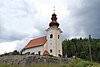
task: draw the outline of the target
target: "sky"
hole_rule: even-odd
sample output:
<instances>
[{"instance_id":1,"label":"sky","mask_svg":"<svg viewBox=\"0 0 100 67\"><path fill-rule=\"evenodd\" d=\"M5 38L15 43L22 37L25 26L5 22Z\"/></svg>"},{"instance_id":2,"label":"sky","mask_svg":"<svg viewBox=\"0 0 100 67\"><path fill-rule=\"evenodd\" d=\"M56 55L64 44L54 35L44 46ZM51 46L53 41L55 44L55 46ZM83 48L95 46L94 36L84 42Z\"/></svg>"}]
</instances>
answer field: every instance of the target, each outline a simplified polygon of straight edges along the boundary
<instances>
[{"instance_id":1,"label":"sky","mask_svg":"<svg viewBox=\"0 0 100 67\"><path fill-rule=\"evenodd\" d=\"M57 20L60 25L59 27L61 28L63 32L62 35L63 39L80 38L78 37L88 38L89 33L93 38L100 38L100 0L0 0L0 54L13 51L16 50L16 49L20 51L29 41L29 40L43 36L47 35L45 30L49 27L49 23L51 22L51 16L53 13L54 8L53 8L55 5L55 12L57 15Z\"/></svg>"}]
</instances>

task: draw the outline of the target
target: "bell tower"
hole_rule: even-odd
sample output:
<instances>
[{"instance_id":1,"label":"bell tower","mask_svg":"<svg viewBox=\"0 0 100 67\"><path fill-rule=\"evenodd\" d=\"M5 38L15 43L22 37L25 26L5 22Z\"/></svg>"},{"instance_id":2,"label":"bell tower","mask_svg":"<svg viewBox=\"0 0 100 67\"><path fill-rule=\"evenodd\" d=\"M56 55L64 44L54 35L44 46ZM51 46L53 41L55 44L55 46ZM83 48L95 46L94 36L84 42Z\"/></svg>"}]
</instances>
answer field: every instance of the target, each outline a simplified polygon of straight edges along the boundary
<instances>
[{"instance_id":1,"label":"bell tower","mask_svg":"<svg viewBox=\"0 0 100 67\"><path fill-rule=\"evenodd\" d=\"M48 47L47 51L48 51L50 55L57 56L57 57L62 56L62 38L61 34L62 32L60 28L59 27L60 24L57 22L57 16L56 18L57 14L56 16L55 12L52 14L51 21L49 24L49 28L46 30L47 34L47 47Z\"/></svg>"}]
</instances>

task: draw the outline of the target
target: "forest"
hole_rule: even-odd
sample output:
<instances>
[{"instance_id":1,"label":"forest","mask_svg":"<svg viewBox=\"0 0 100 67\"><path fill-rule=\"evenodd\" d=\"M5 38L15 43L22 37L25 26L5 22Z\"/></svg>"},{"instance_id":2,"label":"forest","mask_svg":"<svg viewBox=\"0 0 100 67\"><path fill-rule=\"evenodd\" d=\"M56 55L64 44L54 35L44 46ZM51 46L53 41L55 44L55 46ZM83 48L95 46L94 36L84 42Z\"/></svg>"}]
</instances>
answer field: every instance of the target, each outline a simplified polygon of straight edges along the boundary
<instances>
[{"instance_id":1,"label":"forest","mask_svg":"<svg viewBox=\"0 0 100 67\"><path fill-rule=\"evenodd\" d=\"M74 57L79 58L91 61L100 63L100 39L92 38L91 39L91 35L89 38L83 38L85 39L81 38L77 38L79 39L75 38L70 40L66 39L62 42L63 48L62 46L63 50L63 57L67 57L65 56L70 57L76 56Z\"/></svg>"}]
</instances>

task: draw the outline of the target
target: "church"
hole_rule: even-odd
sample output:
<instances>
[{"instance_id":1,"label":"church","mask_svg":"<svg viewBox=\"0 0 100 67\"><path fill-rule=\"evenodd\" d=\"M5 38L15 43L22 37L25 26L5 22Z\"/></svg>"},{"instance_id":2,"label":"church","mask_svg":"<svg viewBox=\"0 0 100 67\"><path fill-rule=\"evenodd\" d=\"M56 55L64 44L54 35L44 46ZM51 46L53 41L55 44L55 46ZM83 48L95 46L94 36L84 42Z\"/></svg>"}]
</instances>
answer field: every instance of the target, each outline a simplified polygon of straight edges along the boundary
<instances>
[{"instance_id":1,"label":"church","mask_svg":"<svg viewBox=\"0 0 100 67\"><path fill-rule=\"evenodd\" d=\"M28 44L26 45L22 51L22 54L27 54L25 53L33 54L46 55L46 54L56 56L57 57L62 56L62 37L61 33L62 33L61 29L59 27L60 24L57 22L57 14L56 16L55 12L52 14L51 21L49 24L48 30L47 28L46 31L46 36L41 37L34 39L30 40Z\"/></svg>"}]
</instances>

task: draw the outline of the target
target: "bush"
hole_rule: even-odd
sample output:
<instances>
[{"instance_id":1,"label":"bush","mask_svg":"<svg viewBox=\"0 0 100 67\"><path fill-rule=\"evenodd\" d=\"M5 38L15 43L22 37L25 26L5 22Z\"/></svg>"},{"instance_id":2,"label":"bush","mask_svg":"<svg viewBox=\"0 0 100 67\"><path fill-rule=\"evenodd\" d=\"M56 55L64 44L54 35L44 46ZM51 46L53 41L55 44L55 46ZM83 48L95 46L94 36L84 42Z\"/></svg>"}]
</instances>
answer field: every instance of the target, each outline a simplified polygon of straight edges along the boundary
<instances>
[{"instance_id":1,"label":"bush","mask_svg":"<svg viewBox=\"0 0 100 67\"><path fill-rule=\"evenodd\" d=\"M89 62L87 61L81 61L77 63L76 66L77 67L88 67L89 66Z\"/></svg>"},{"instance_id":2,"label":"bush","mask_svg":"<svg viewBox=\"0 0 100 67\"><path fill-rule=\"evenodd\" d=\"M62 65L62 67L66 67L66 65Z\"/></svg>"},{"instance_id":3,"label":"bush","mask_svg":"<svg viewBox=\"0 0 100 67\"><path fill-rule=\"evenodd\" d=\"M85 67L89 66L89 62L87 61L82 60L82 59L77 58L75 59L67 65L70 67Z\"/></svg>"},{"instance_id":4,"label":"bush","mask_svg":"<svg viewBox=\"0 0 100 67\"><path fill-rule=\"evenodd\" d=\"M12 54L13 55L19 55L19 52L16 50L14 50Z\"/></svg>"}]
</instances>

